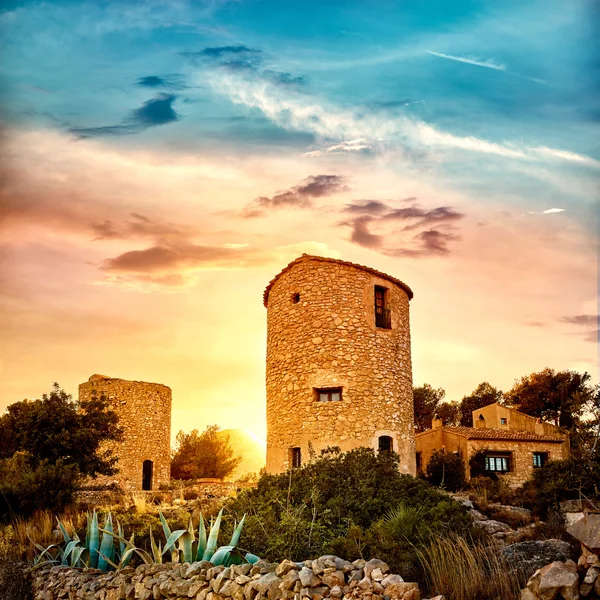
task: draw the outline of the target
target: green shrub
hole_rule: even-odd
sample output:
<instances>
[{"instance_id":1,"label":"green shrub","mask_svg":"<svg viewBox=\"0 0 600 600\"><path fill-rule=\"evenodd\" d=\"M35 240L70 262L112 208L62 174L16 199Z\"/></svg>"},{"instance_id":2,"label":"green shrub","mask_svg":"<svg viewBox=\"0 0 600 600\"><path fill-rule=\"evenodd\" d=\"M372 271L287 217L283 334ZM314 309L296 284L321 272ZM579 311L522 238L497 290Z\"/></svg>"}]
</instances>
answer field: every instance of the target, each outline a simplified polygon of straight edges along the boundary
<instances>
[{"instance_id":1,"label":"green shrub","mask_svg":"<svg viewBox=\"0 0 600 600\"><path fill-rule=\"evenodd\" d=\"M460 453L447 453L443 450L438 451L434 451L431 456L426 468L426 479L432 485L446 489L455 492L465 487L466 483L465 466Z\"/></svg>"},{"instance_id":2,"label":"green shrub","mask_svg":"<svg viewBox=\"0 0 600 600\"><path fill-rule=\"evenodd\" d=\"M262 474L255 489L245 490L226 504L226 509L238 519L247 512L243 545L267 559L277 561L287 558L299 561L330 553L349 559L377 557L387 561L390 566L406 573L407 565L414 566L416 561L413 544L426 536L429 530L437 532L452 531L469 532L472 521L462 506L424 481L399 472L399 457L393 453L377 453L367 448L361 448L343 454L331 452L300 468L278 475Z\"/></svg>"}]
</instances>

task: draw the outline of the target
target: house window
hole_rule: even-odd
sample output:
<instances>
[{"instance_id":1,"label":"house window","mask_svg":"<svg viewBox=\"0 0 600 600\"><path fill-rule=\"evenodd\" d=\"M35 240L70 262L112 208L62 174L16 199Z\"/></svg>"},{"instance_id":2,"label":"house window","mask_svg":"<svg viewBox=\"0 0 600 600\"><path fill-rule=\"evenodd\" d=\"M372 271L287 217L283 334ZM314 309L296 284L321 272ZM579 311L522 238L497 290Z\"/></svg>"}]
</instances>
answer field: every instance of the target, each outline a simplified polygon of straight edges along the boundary
<instances>
[{"instance_id":1,"label":"house window","mask_svg":"<svg viewBox=\"0 0 600 600\"><path fill-rule=\"evenodd\" d=\"M535 468L539 468L543 467L546 463L548 459L548 453L544 452L534 452L533 455L533 467Z\"/></svg>"},{"instance_id":2,"label":"house window","mask_svg":"<svg viewBox=\"0 0 600 600\"><path fill-rule=\"evenodd\" d=\"M380 453L381 452L388 452L392 451L393 447L393 441L391 437L389 436L380 436L378 439L378 444Z\"/></svg>"},{"instance_id":3,"label":"house window","mask_svg":"<svg viewBox=\"0 0 600 600\"><path fill-rule=\"evenodd\" d=\"M375 286L374 291L374 299L375 323L377 328L391 329L391 312L388 306L388 291L386 288L379 286Z\"/></svg>"},{"instance_id":4,"label":"house window","mask_svg":"<svg viewBox=\"0 0 600 600\"><path fill-rule=\"evenodd\" d=\"M294 293L292 296L292 302L295 303L299 303L300 301L300 293Z\"/></svg>"},{"instance_id":5,"label":"house window","mask_svg":"<svg viewBox=\"0 0 600 600\"><path fill-rule=\"evenodd\" d=\"M505 418L500 418L500 424L503 425L507 425L507 419Z\"/></svg>"},{"instance_id":6,"label":"house window","mask_svg":"<svg viewBox=\"0 0 600 600\"><path fill-rule=\"evenodd\" d=\"M485 470L493 472L509 472L511 469L511 457L510 453L495 453L493 454L487 454L485 458Z\"/></svg>"},{"instance_id":7,"label":"house window","mask_svg":"<svg viewBox=\"0 0 600 600\"><path fill-rule=\"evenodd\" d=\"M290 458L291 468L297 468L301 467L301 447L294 447L290 449Z\"/></svg>"},{"instance_id":8,"label":"house window","mask_svg":"<svg viewBox=\"0 0 600 600\"><path fill-rule=\"evenodd\" d=\"M420 452L416 452L416 467L417 473L421 473L422 471L422 453Z\"/></svg>"},{"instance_id":9,"label":"house window","mask_svg":"<svg viewBox=\"0 0 600 600\"><path fill-rule=\"evenodd\" d=\"M153 461L149 460L144 460L142 467L142 490L147 491L152 490L153 470Z\"/></svg>"},{"instance_id":10,"label":"house window","mask_svg":"<svg viewBox=\"0 0 600 600\"><path fill-rule=\"evenodd\" d=\"M342 387L337 387L335 388L315 388L316 401L323 402L342 401Z\"/></svg>"}]
</instances>

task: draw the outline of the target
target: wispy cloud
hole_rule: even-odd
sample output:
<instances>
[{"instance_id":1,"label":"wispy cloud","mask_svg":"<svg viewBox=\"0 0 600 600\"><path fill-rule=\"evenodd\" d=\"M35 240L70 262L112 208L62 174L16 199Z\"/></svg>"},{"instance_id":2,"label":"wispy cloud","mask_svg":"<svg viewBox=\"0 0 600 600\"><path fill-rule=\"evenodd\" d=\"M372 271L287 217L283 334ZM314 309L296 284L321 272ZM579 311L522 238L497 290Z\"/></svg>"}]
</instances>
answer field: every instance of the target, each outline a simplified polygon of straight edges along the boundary
<instances>
[{"instance_id":1,"label":"wispy cloud","mask_svg":"<svg viewBox=\"0 0 600 600\"><path fill-rule=\"evenodd\" d=\"M458 56L446 54L429 50L426 50L427 53L441 58L469 64L501 71L506 71L506 66L503 64L498 62L491 58L483 60L467 57Z\"/></svg>"},{"instance_id":2,"label":"wispy cloud","mask_svg":"<svg viewBox=\"0 0 600 600\"><path fill-rule=\"evenodd\" d=\"M342 154L372 150L373 146L366 138L358 138L358 139L343 141L339 143L317 150L306 152L302 154L302 157L316 157L328 154Z\"/></svg>"},{"instance_id":3,"label":"wispy cloud","mask_svg":"<svg viewBox=\"0 0 600 600\"><path fill-rule=\"evenodd\" d=\"M600 315L582 314L581 315L565 316L559 319L561 322L581 327L586 329L584 332L584 340L589 342L598 343L600 340Z\"/></svg>"},{"instance_id":4,"label":"wispy cloud","mask_svg":"<svg viewBox=\"0 0 600 600\"><path fill-rule=\"evenodd\" d=\"M600 168L600 161L577 153L549 148L532 148L522 144L505 141L498 143L472 136L460 136L444 131L418 119L340 107L330 102L300 93L293 89L274 85L258 73L220 72L212 73L208 81L215 91L228 97L232 102L259 109L269 119L282 128L312 133L325 139L339 140L334 146L340 146L346 140L361 140L374 144L381 139L405 148L451 149L492 155L526 161L536 161L553 160L563 162L576 162L589 167Z\"/></svg>"}]
</instances>

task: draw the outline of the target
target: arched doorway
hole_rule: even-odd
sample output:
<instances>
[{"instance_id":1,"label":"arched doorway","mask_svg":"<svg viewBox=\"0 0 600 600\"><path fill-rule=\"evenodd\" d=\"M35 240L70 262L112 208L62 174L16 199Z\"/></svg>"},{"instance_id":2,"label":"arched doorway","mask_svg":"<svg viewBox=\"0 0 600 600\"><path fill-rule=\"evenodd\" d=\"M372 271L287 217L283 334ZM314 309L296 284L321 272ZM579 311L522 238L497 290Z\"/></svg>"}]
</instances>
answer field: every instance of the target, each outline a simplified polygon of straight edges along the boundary
<instances>
[{"instance_id":1,"label":"arched doorway","mask_svg":"<svg viewBox=\"0 0 600 600\"><path fill-rule=\"evenodd\" d=\"M152 490L153 470L153 462L150 460L146 460L143 462L142 483L142 490L148 491Z\"/></svg>"}]
</instances>

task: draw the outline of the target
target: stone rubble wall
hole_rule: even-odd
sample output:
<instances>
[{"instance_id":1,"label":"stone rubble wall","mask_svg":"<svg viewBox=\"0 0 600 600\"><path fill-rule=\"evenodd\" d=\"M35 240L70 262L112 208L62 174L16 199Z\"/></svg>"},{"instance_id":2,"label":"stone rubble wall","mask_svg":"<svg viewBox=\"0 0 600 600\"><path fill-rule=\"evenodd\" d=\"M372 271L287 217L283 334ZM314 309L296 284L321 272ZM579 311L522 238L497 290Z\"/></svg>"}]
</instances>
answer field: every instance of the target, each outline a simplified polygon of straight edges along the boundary
<instances>
[{"instance_id":1,"label":"stone rubble wall","mask_svg":"<svg viewBox=\"0 0 600 600\"><path fill-rule=\"evenodd\" d=\"M262 560L254 565L247 564L229 567L215 566L206 561L180 564L167 563L124 568L118 571L103 573L95 569L76 569L65 567L51 567L32 572L34 600L58 600L64 598L82 600L190 600L305 600L322 600L327 597L336 600L421 600L419 588L416 583L406 582L398 575L390 574L388 565L377 559L348 562L332 555L298 563L286 560L278 564L272 564Z\"/></svg>"},{"instance_id":2,"label":"stone rubble wall","mask_svg":"<svg viewBox=\"0 0 600 600\"><path fill-rule=\"evenodd\" d=\"M153 473L152 490L158 490L160 486L168 486L170 479L170 441L172 393L170 387L160 384L126 380L93 375L89 380L79 386L79 402L91 399L94 394L98 396L104 394L119 417L119 425L124 429L123 442L108 444L119 459L117 465L118 473L111 477L99 477L91 481L97 485L115 483L127 491L141 490L143 462L150 459L153 463Z\"/></svg>"},{"instance_id":3,"label":"stone rubble wall","mask_svg":"<svg viewBox=\"0 0 600 600\"><path fill-rule=\"evenodd\" d=\"M290 467L291 448L301 448L302 463L308 460L312 449L317 454L327 446L337 446L344 452L361 446L378 449L378 436L390 436L393 441L393 448L400 456L400 468L403 473L416 475L408 292L398 284L359 266L328 259L306 256L293 263L272 282L267 299L267 472L283 472ZM387 289L387 306L391 312L391 329L376 328L374 310L374 289L376 285ZM317 402L315 388L342 387L342 401Z\"/></svg>"}]
</instances>

